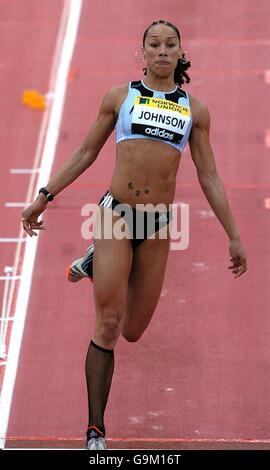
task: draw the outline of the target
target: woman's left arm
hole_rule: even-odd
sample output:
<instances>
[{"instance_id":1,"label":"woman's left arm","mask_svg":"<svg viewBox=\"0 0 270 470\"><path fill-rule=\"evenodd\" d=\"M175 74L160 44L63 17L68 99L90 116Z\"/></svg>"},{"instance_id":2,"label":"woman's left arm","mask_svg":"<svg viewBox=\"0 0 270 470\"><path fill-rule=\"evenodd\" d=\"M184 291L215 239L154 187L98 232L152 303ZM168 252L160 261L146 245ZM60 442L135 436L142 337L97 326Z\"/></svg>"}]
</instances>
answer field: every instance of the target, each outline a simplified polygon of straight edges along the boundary
<instances>
[{"instance_id":1,"label":"woman's left arm","mask_svg":"<svg viewBox=\"0 0 270 470\"><path fill-rule=\"evenodd\" d=\"M225 230L229 238L229 250L231 257L232 264L229 268L233 273L235 278L241 276L247 269L247 263L246 254L240 240L240 234L230 208L224 187L216 168L215 160L209 139L210 127L210 117L208 109L204 104L193 98L192 103L193 124L189 141L192 158L196 167L199 183L213 211Z\"/></svg>"}]
</instances>

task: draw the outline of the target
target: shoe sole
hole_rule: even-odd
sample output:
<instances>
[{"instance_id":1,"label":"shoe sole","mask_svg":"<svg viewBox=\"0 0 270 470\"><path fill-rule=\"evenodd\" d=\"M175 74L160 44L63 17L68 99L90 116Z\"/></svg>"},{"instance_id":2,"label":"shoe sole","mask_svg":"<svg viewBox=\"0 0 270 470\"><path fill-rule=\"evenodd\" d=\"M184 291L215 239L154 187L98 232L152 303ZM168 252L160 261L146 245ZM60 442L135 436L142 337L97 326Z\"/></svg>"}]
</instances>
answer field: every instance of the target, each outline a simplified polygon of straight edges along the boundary
<instances>
[{"instance_id":1,"label":"shoe sole","mask_svg":"<svg viewBox=\"0 0 270 470\"><path fill-rule=\"evenodd\" d=\"M99 441L99 439L92 438L92 439L86 442L86 450L107 450L107 447L105 439L102 439L102 442Z\"/></svg>"}]
</instances>

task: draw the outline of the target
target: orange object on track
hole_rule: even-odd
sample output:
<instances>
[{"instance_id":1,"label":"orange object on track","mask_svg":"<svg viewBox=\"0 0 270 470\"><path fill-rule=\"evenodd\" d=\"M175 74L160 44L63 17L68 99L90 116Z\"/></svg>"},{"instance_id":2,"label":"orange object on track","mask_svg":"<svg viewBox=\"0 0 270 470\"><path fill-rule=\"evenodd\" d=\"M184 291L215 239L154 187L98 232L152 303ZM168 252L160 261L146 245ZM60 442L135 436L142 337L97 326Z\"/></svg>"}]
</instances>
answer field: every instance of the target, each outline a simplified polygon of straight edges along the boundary
<instances>
[{"instance_id":1,"label":"orange object on track","mask_svg":"<svg viewBox=\"0 0 270 470\"><path fill-rule=\"evenodd\" d=\"M40 109L42 110L46 108L46 102L45 97L35 90L26 90L23 92L22 99L22 103L27 106L28 106L33 109Z\"/></svg>"}]
</instances>

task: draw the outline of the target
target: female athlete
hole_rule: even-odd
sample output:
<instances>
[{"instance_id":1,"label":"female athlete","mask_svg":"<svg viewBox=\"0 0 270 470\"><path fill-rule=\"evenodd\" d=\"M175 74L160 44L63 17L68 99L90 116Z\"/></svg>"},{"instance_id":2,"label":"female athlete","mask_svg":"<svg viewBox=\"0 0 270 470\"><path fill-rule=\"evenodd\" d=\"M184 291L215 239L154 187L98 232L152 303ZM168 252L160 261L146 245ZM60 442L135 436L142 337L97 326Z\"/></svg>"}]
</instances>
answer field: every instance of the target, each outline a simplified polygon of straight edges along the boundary
<instances>
[{"instance_id":1,"label":"female athlete","mask_svg":"<svg viewBox=\"0 0 270 470\"><path fill-rule=\"evenodd\" d=\"M99 114L84 141L40 192L36 199L22 214L23 227L30 236L37 235L36 230L45 229L38 219L50 200L75 180L94 162L112 131L116 129L116 165L109 189L101 199L99 205L100 215L98 223L101 235L94 237L94 245L90 247L83 258L73 262L69 269L69 279L75 281L85 277L93 277L93 283L96 314L95 327L86 358L86 377L88 390L89 414L86 449L106 449L104 415L111 384L114 367L114 349L120 334L129 342L138 341L149 324L160 297L170 245L169 229L171 220L170 206L174 199L178 168L185 145L189 141L192 159L196 167L199 183L213 211L227 234L232 273L236 279L247 270L246 254L240 240L239 231L230 209L222 182L217 171L214 157L209 140L210 118L207 106L183 90L182 85L190 80L186 72L191 64L185 58L180 35L176 26L163 20L152 22L146 30L143 37L142 56L144 63L144 79L113 87L105 96L101 104ZM114 227L124 224L130 236L121 237L114 229L110 238L105 235L109 215ZM163 210L155 209L162 204Z\"/></svg>"}]
</instances>

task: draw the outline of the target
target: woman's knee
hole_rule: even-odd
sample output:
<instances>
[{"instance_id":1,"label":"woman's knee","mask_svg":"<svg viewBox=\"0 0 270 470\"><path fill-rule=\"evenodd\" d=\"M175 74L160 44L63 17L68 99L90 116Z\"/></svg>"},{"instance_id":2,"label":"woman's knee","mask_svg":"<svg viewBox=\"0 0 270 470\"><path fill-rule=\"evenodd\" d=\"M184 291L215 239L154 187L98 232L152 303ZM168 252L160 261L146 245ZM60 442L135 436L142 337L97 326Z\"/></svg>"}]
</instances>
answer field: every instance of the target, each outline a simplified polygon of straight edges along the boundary
<instances>
[{"instance_id":1,"label":"woman's knee","mask_svg":"<svg viewBox=\"0 0 270 470\"><path fill-rule=\"evenodd\" d=\"M115 342L118 338L120 334L121 330L120 325L121 323L122 311L118 309L110 308L106 308L101 311L103 312L98 312L95 331L95 336L99 337L103 343L110 343Z\"/></svg>"}]
</instances>

